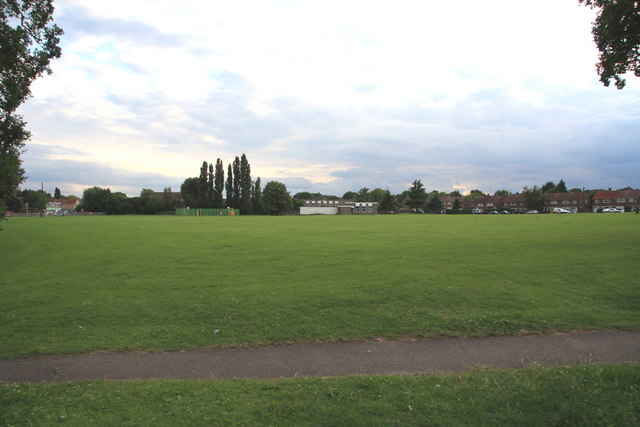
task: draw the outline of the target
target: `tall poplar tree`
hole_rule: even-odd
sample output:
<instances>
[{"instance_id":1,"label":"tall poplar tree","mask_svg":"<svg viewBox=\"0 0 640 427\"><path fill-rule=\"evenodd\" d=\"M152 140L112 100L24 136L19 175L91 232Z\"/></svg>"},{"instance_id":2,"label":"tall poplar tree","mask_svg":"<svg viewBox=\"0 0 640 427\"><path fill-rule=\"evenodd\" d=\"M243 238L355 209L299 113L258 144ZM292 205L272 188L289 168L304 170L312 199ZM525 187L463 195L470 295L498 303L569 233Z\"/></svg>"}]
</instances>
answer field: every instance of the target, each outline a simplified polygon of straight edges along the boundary
<instances>
[{"instance_id":1,"label":"tall poplar tree","mask_svg":"<svg viewBox=\"0 0 640 427\"><path fill-rule=\"evenodd\" d=\"M263 214L262 201L262 195L261 182L260 177L257 177L252 190L252 196L253 212L256 214Z\"/></svg>"},{"instance_id":2,"label":"tall poplar tree","mask_svg":"<svg viewBox=\"0 0 640 427\"><path fill-rule=\"evenodd\" d=\"M236 207L233 205L235 205L233 197L233 176L232 165L230 164L229 163L228 168L226 183L225 187L226 191L226 203L227 207Z\"/></svg>"},{"instance_id":3,"label":"tall poplar tree","mask_svg":"<svg viewBox=\"0 0 640 427\"><path fill-rule=\"evenodd\" d=\"M219 157L216 162L215 168L214 179L214 208L223 208L224 178L224 167L221 159Z\"/></svg>"},{"instance_id":4,"label":"tall poplar tree","mask_svg":"<svg viewBox=\"0 0 640 427\"><path fill-rule=\"evenodd\" d=\"M207 196L208 172L208 163L204 160L200 170L200 174L198 184L198 208L203 208L207 207L207 202L206 204Z\"/></svg>"},{"instance_id":5,"label":"tall poplar tree","mask_svg":"<svg viewBox=\"0 0 640 427\"><path fill-rule=\"evenodd\" d=\"M240 187L241 177L240 164L240 160L238 156L236 156L233 162L233 177L232 181L233 199L234 205L231 207L236 208L240 208L239 204L240 198Z\"/></svg>"},{"instance_id":6,"label":"tall poplar tree","mask_svg":"<svg viewBox=\"0 0 640 427\"><path fill-rule=\"evenodd\" d=\"M211 162L208 166L208 170L209 170L208 174L207 197L207 208L213 208L214 206L214 166Z\"/></svg>"},{"instance_id":7,"label":"tall poplar tree","mask_svg":"<svg viewBox=\"0 0 640 427\"><path fill-rule=\"evenodd\" d=\"M245 154L243 153L240 160L240 197L239 204L242 214L249 214L253 213L253 206L251 198L252 186L252 182L250 172L251 172L250 165L247 158Z\"/></svg>"}]
</instances>

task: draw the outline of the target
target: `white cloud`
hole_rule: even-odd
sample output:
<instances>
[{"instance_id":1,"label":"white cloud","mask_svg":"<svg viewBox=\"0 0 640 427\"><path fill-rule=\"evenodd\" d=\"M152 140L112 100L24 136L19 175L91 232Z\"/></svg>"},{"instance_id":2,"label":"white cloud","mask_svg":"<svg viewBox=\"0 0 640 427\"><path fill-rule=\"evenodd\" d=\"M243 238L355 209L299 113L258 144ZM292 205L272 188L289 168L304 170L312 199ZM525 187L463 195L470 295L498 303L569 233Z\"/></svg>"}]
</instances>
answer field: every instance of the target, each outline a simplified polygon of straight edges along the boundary
<instances>
[{"instance_id":1,"label":"white cloud","mask_svg":"<svg viewBox=\"0 0 640 427\"><path fill-rule=\"evenodd\" d=\"M431 188L502 188L513 189L562 177L581 186L598 186L593 177L611 176L627 185L640 186L640 176L630 167L619 173L614 165L615 159L637 159L638 147L631 135L638 131L640 83L631 77L624 91L601 87L593 66L598 57L589 31L594 12L572 0L542 0L534 3L509 0L430 2L416 0L384 1L205 1L151 0L96 2L57 0L57 20L64 29L63 57L53 63L54 75L41 78L33 86L34 98L23 109L36 143L69 149L53 157L38 157L38 149L25 158L25 166L31 175L54 163L37 163L43 159L93 162L112 170L129 170L141 188L151 186L142 180L155 173L178 181L197 174L200 163L221 158L227 163L243 152L248 155L254 176L270 176L339 194L362 187L388 186L397 193L415 179L423 177ZM611 146L621 153L597 175L586 173ZM46 182L46 170L36 173Z\"/></svg>"}]
</instances>

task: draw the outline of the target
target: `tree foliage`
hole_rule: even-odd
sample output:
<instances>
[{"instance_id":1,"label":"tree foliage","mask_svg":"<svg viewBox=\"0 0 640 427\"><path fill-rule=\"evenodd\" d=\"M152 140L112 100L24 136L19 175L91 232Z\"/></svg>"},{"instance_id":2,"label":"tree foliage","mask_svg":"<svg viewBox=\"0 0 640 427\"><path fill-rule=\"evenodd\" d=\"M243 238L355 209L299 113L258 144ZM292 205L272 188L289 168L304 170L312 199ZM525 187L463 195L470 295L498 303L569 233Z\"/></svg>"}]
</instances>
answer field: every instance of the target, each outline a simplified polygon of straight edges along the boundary
<instances>
[{"instance_id":1,"label":"tree foliage","mask_svg":"<svg viewBox=\"0 0 640 427\"><path fill-rule=\"evenodd\" d=\"M292 207L292 199L284 183L276 181L269 181L265 186L262 195L262 205L264 213L271 215L277 215L285 213Z\"/></svg>"},{"instance_id":2,"label":"tree foliage","mask_svg":"<svg viewBox=\"0 0 640 427\"><path fill-rule=\"evenodd\" d=\"M348 191L343 194L342 198L346 200L355 200L358 196L358 192Z\"/></svg>"},{"instance_id":3,"label":"tree foliage","mask_svg":"<svg viewBox=\"0 0 640 427\"><path fill-rule=\"evenodd\" d=\"M204 208L208 207L208 203L207 197L209 193L208 188L208 163L204 160L200 169L200 173L198 181L197 202L196 207L200 208Z\"/></svg>"},{"instance_id":4,"label":"tree foliage","mask_svg":"<svg viewBox=\"0 0 640 427\"><path fill-rule=\"evenodd\" d=\"M45 209L52 195L41 190L23 190L20 194L23 204L28 205L30 211L41 211Z\"/></svg>"},{"instance_id":5,"label":"tree foliage","mask_svg":"<svg viewBox=\"0 0 640 427\"><path fill-rule=\"evenodd\" d=\"M240 177L239 178L239 208L242 214L249 214L253 213L252 190L251 168L246 155L243 153L240 159L239 170Z\"/></svg>"},{"instance_id":6,"label":"tree foliage","mask_svg":"<svg viewBox=\"0 0 640 427\"><path fill-rule=\"evenodd\" d=\"M423 209L427 198L427 194L424 186L418 178L412 184L409 189L407 204L410 208L418 210L419 209Z\"/></svg>"},{"instance_id":7,"label":"tree foliage","mask_svg":"<svg viewBox=\"0 0 640 427\"><path fill-rule=\"evenodd\" d=\"M426 210L430 213L441 213L443 209L443 203L439 193L437 191L433 191L433 192L429 194L428 198L425 204Z\"/></svg>"},{"instance_id":8,"label":"tree foliage","mask_svg":"<svg viewBox=\"0 0 640 427\"><path fill-rule=\"evenodd\" d=\"M162 199L163 200L162 211L167 212L173 211L177 206L176 205L176 200L173 196L173 193L171 187L166 187L165 189L164 187Z\"/></svg>"},{"instance_id":9,"label":"tree foliage","mask_svg":"<svg viewBox=\"0 0 640 427\"><path fill-rule=\"evenodd\" d=\"M542 184L541 191L545 193L550 193L555 191L556 185L553 181L548 181L548 182L543 185Z\"/></svg>"},{"instance_id":10,"label":"tree foliage","mask_svg":"<svg viewBox=\"0 0 640 427\"><path fill-rule=\"evenodd\" d=\"M163 198L155 194L152 189L143 189L141 193L138 201L139 205L136 210L137 212L145 214L155 214L160 212L163 208Z\"/></svg>"},{"instance_id":11,"label":"tree foliage","mask_svg":"<svg viewBox=\"0 0 640 427\"><path fill-rule=\"evenodd\" d=\"M566 184L562 178L556 186L554 192L559 193L563 193L567 192L567 189Z\"/></svg>"},{"instance_id":12,"label":"tree foliage","mask_svg":"<svg viewBox=\"0 0 640 427\"><path fill-rule=\"evenodd\" d=\"M384 191L384 195L379 205L379 211L385 213L391 213L395 211L397 207L397 200L391 193L388 188Z\"/></svg>"},{"instance_id":13,"label":"tree foliage","mask_svg":"<svg viewBox=\"0 0 640 427\"><path fill-rule=\"evenodd\" d=\"M233 173L232 166L230 163L228 166L227 176L225 185L226 197L226 207L235 207L234 195L233 190Z\"/></svg>"},{"instance_id":14,"label":"tree foliage","mask_svg":"<svg viewBox=\"0 0 640 427\"><path fill-rule=\"evenodd\" d=\"M232 164L233 175L232 180L232 202L231 207L236 209L240 207L240 192L241 194L240 187L241 178L240 161L240 157L236 156Z\"/></svg>"},{"instance_id":15,"label":"tree foliage","mask_svg":"<svg viewBox=\"0 0 640 427\"><path fill-rule=\"evenodd\" d=\"M19 184L24 181L24 171L21 166L20 155L30 134L26 129L26 124L21 115L15 113L20 105L31 96L30 84L44 73L52 73L48 65L52 59L60 57L61 53L59 41L62 30L52 22L54 9L52 0L0 0L0 219L4 214L6 203L16 192Z\"/></svg>"},{"instance_id":16,"label":"tree foliage","mask_svg":"<svg viewBox=\"0 0 640 427\"><path fill-rule=\"evenodd\" d=\"M532 188L526 187L526 185L523 189L524 201L526 208L532 210L536 210L542 212L544 207L545 197L545 193L540 186L534 185Z\"/></svg>"},{"instance_id":17,"label":"tree foliage","mask_svg":"<svg viewBox=\"0 0 640 427\"><path fill-rule=\"evenodd\" d=\"M224 190L224 168L222 160L219 157L216 162L214 176L214 194L213 198L214 204L213 208L223 208Z\"/></svg>"},{"instance_id":18,"label":"tree foliage","mask_svg":"<svg viewBox=\"0 0 640 427\"><path fill-rule=\"evenodd\" d=\"M186 179L181 185L180 189L185 206L194 208L198 207L199 178L195 177L191 177Z\"/></svg>"},{"instance_id":19,"label":"tree foliage","mask_svg":"<svg viewBox=\"0 0 640 427\"><path fill-rule=\"evenodd\" d=\"M78 209L91 212L99 212L112 213L116 208L116 201L110 189L106 189L98 187L87 188L83 193L82 202L78 207Z\"/></svg>"},{"instance_id":20,"label":"tree foliage","mask_svg":"<svg viewBox=\"0 0 640 427\"><path fill-rule=\"evenodd\" d=\"M623 89L627 82L622 76L628 71L633 72L635 76L640 77L640 1L636 0L579 0L579 2L597 10L597 16L592 28L592 33L599 52L599 60L596 67L601 82L608 87L613 78L617 89Z\"/></svg>"},{"instance_id":21,"label":"tree foliage","mask_svg":"<svg viewBox=\"0 0 640 427\"><path fill-rule=\"evenodd\" d=\"M262 191L261 186L261 182L260 177L257 177L252 189L252 194L253 214L262 214L263 212Z\"/></svg>"}]
</instances>

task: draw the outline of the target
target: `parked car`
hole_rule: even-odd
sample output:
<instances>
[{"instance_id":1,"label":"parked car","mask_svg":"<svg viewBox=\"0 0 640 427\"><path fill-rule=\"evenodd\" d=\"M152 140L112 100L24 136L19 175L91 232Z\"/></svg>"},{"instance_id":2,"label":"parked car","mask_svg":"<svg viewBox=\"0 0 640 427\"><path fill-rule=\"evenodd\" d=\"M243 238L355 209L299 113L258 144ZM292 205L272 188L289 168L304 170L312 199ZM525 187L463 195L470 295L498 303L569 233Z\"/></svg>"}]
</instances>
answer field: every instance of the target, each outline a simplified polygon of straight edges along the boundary
<instances>
[{"instance_id":1,"label":"parked car","mask_svg":"<svg viewBox=\"0 0 640 427\"><path fill-rule=\"evenodd\" d=\"M601 211L604 213L621 213L622 211L618 209L614 208L606 208Z\"/></svg>"},{"instance_id":2,"label":"parked car","mask_svg":"<svg viewBox=\"0 0 640 427\"><path fill-rule=\"evenodd\" d=\"M500 213L494 210L492 211L490 211L489 214L498 214Z\"/></svg>"},{"instance_id":3,"label":"parked car","mask_svg":"<svg viewBox=\"0 0 640 427\"><path fill-rule=\"evenodd\" d=\"M501 212L500 210L500 214L510 214L510 212L506 210L502 210Z\"/></svg>"},{"instance_id":4,"label":"parked car","mask_svg":"<svg viewBox=\"0 0 640 427\"><path fill-rule=\"evenodd\" d=\"M525 213L529 214L537 214L539 213L538 210L530 210Z\"/></svg>"},{"instance_id":5,"label":"parked car","mask_svg":"<svg viewBox=\"0 0 640 427\"><path fill-rule=\"evenodd\" d=\"M562 208L553 208L553 211L551 212L558 213L572 213L572 212L566 209Z\"/></svg>"}]
</instances>

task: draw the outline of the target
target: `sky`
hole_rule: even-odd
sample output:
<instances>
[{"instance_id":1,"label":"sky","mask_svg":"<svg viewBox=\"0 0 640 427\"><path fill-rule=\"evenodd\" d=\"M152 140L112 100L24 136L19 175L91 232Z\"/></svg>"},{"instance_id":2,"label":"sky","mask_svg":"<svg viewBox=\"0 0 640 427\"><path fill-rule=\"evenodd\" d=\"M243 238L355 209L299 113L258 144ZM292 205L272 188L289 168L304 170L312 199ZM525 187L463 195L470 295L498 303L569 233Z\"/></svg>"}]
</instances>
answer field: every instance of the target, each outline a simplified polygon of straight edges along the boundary
<instances>
[{"instance_id":1,"label":"sky","mask_svg":"<svg viewBox=\"0 0 640 427\"><path fill-rule=\"evenodd\" d=\"M51 63L52 72L32 84L33 97L20 109L33 135L22 158L28 179L21 187L82 196L83 190L94 185L135 196L144 188L178 190L185 178L198 176L203 160L213 164L220 157L226 166L244 153L250 162L253 179L283 181L292 195L301 191L338 195L364 188L389 188L392 193L401 193L419 178L428 191L521 191L523 187L563 179L568 188L640 187L640 79L629 75L625 90L602 86L595 69L598 54L590 30L596 13L572 0L460 0L456 1L262 0L112 0L108 1L56 0L55 22L66 32L61 41L62 57Z\"/></svg>"}]
</instances>

